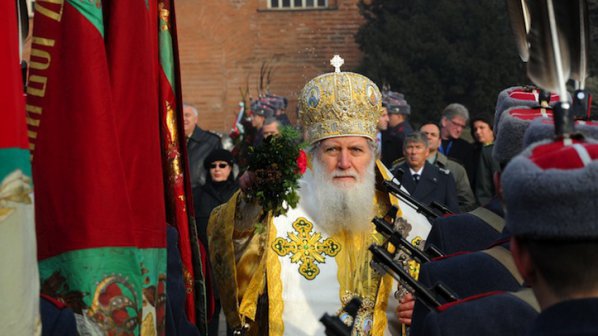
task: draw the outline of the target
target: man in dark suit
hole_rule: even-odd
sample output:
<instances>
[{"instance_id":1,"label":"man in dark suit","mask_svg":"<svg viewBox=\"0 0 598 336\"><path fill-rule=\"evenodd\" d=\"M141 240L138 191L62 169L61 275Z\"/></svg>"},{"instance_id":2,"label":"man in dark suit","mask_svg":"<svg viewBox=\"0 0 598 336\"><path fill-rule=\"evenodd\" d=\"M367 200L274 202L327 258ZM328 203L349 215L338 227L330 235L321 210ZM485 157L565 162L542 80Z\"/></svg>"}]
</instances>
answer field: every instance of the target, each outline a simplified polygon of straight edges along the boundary
<instances>
[{"instance_id":1,"label":"man in dark suit","mask_svg":"<svg viewBox=\"0 0 598 336\"><path fill-rule=\"evenodd\" d=\"M185 104L183 108L184 124L184 129L187 140L187 146L191 185L192 188L199 187L205 183L206 173L203 163L208 154L214 150L222 148L220 137L213 133L203 130L197 125L198 117L198 112L195 107Z\"/></svg>"},{"instance_id":2,"label":"man in dark suit","mask_svg":"<svg viewBox=\"0 0 598 336\"><path fill-rule=\"evenodd\" d=\"M470 185L473 185L473 179L477 165L473 158L474 150L473 145L461 138L462 130L466 128L469 117L469 113L466 107L457 103L447 105L442 113L441 122L441 128L440 133L442 141L438 151L448 157L454 159L465 167L470 181Z\"/></svg>"},{"instance_id":3,"label":"man in dark suit","mask_svg":"<svg viewBox=\"0 0 598 336\"><path fill-rule=\"evenodd\" d=\"M401 182L402 186L417 200L429 206L434 201L444 205L453 212L458 213L459 209L458 205L455 181L452 175L448 170L437 167L427 162L427 157L429 153L429 148L426 135L419 131L412 133L406 137L404 142L403 151L405 158L405 162L396 168L393 173Z\"/></svg>"}]
</instances>

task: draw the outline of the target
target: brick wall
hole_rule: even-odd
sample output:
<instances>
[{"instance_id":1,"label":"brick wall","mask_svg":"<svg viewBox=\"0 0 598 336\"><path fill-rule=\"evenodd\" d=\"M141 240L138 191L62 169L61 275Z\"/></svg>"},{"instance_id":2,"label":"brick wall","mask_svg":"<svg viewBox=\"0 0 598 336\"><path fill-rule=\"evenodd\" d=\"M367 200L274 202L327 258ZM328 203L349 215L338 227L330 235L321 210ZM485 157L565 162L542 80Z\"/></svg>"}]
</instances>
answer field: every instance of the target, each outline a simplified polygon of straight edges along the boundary
<instances>
[{"instance_id":1,"label":"brick wall","mask_svg":"<svg viewBox=\"0 0 598 336\"><path fill-rule=\"evenodd\" d=\"M356 0L329 0L330 8L323 10L285 11L266 10L266 0L176 0L176 9L183 96L185 102L195 105L200 111L200 124L202 128L222 132L228 132L233 122L241 96L240 90L249 87L249 95L257 97L260 68L265 61L273 67L270 90L273 94L286 96L289 100L288 116L294 121L298 93L308 80L322 73L332 71L329 61L335 53L346 59L342 69L348 71L358 65L361 54L353 38L363 20L359 12Z\"/></svg>"}]
</instances>

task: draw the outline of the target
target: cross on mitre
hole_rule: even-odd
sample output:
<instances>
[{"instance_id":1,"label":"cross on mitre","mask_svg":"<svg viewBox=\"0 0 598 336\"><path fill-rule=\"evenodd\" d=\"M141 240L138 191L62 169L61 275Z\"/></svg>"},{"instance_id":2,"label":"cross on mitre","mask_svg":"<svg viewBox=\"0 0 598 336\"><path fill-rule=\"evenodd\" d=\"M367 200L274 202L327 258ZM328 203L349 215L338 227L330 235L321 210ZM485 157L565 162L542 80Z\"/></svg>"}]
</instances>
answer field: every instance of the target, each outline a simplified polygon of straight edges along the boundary
<instances>
[{"instance_id":1,"label":"cross on mitre","mask_svg":"<svg viewBox=\"0 0 598 336\"><path fill-rule=\"evenodd\" d=\"M337 73L341 73L340 68L344 63L344 59L342 58L338 55L334 55L334 57L330 60L330 64L335 68L335 72Z\"/></svg>"}]
</instances>

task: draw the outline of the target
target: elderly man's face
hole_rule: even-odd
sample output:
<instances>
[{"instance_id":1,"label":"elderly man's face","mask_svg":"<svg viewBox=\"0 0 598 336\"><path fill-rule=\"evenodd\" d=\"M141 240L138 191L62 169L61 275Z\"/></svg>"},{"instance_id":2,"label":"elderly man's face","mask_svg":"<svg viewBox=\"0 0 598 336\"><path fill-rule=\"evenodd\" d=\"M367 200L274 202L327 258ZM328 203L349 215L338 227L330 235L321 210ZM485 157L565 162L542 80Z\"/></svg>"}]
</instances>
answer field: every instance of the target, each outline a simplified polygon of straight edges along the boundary
<instances>
[{"instance_id":1,"label":"elderly man's face","mask_svg":"<svg viewBox=\"0 0 598 336\"><path fill-rule=\"evenodd\" d=\"M426 147L425 143L417 141L411 141L406 144L404 150L404 155L407 162L411 169L415 170L419 170L425 163L426 159L429 154L429 148Z\"/></svg>"},{"instance_id":2,"label":"elderly man's face","mask_svg":"<svg viewBox=\"0 0 598 336\"><path fill-rule=\"evenodd\" d=\"M192 108L188 106L184 106L183 110L184 124L184 128L185 134L188 138L192 134L194 130L198 120L198 116L196 115L195 114Z\"/></svg>"},{"instance_id":3,"label":"elderly man's face","mask_svg":"<svg viewBox=\"0 0 598 336\"><path fill-rule=\"evenodd\" d=\"M449 136L453 139L459 139L463 130L466 126L467 120L459 116L454 116L453 118L449 120L449 119L443 117L441 122L443 127L447 129Z\"/></svg>"},{"instance_id":4,"label":"elderly man's face","mask_svg":"<svg viewBox=\"0 0 598 336\"><path fill-rule=\"evenodd\" d=\"M318 156L327 173L331 174L332 182L338 186L348 188L362 180L366 173L367 168L373 157L373 154L366 138L358 136L347 136L345 137L338 137L322 140L317 153Z\"/></svg>"}]
</instances>

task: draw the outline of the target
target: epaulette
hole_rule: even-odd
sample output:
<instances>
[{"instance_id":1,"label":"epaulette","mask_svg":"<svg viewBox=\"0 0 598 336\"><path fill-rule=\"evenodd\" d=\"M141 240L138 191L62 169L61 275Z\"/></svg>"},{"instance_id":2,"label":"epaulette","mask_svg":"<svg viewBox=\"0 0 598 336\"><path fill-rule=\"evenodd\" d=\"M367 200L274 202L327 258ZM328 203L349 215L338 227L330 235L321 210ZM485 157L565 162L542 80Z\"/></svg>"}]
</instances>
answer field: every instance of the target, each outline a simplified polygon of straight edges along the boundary
<instances>
[{"instance_id":1,"label":"epaulette","mask_svg":"<svg viewBox=\"0 0 598 336\"><path fill-rule=\"evenodd\" d=\"M447 175L451 174L450 173L450 170L449 170L445 168L438 167L439 171L444 174Z\"/></svg>"},{"instance_id":2,"label":"epaulette","mask_svg":"<svg viewBox=\"0 0 598 336\"><path fill-rule=\"evenodd\" d=\"M391 165L391 171L394 171L398 165L400 165L405 162L405 157L401 157L393 161Z\"/></svg>"}]
</instances>

